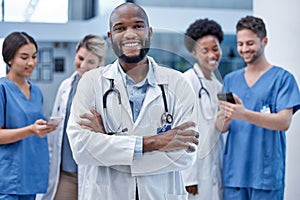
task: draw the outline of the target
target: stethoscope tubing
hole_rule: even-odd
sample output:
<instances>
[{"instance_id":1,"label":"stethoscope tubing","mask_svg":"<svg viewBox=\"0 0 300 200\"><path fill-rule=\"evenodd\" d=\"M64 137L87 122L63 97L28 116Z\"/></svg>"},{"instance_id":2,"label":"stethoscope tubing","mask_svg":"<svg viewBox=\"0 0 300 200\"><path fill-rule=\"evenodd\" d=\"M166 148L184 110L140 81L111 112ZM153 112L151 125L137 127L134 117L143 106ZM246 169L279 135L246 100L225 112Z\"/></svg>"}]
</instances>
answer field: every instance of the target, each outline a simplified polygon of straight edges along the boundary
<instances>
[{"instance_id":1,"label":"stethoscope tubing","mask_svg":"<svg viewBox=\"0 0 300 200\"><path fill-rule=\"evenodd\" d=\"M162 124L165 126L168 124L172 124L173 122L173 118L172 114L169 113L168 110L167 100L164 88L164 85L160 84L159 83L160 90L161 88L162 93L164 108L165 112L162 114L161 119ZM107 101L108 95L114 92L117 94L118 102L120 105L122 104L121 97L119 90L115 88L114 79L109 79L110 81L110 88L104 93L103 98L103 102L104 116L107 120ZM109 135L113 135L115 133L108 124L107 125L110 130ZM129 129L125 128L121 131L126 130L126 131ZM118 129L120 128L119 126Z\"/></svg>"},{"instance_id":2,"label":"stethoscope tubing","mask_svg":"<svg viewBox=\"0 0 300 200\"><path fill-rule=\"evenodd\" d=\"M211 98L209 91L205 88L201 79L195 69L193 67L193 70L200 83L200 87L198 95L198 96L201 101L202 95L202 93L201 95L202 90L206 93L210 101L211 106L212 105ZM205 115L202 103L200 103L200 106L202 110L202 114L205 119L210 120L212 119L212 116L207 116Z\"/></svg>"}]
</instances>

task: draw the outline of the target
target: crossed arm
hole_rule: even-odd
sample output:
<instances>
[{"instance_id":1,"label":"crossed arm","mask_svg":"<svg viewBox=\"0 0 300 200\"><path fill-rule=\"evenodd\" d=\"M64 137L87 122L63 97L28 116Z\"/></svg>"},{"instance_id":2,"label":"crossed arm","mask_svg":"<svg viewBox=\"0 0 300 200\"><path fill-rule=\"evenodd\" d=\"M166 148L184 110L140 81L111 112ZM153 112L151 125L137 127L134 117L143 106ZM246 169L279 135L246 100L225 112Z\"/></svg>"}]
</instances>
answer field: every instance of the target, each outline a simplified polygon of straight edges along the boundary
<instances>
[{"instance_id":1,"label":"crossed arm","mask_svg":"<svg viewBox=\"0 0 300 200\"><path fill-rule=\"evenodd\" d=\"M170 151L184 149L193 152L196 150L194 145L198 145L199 132L194 131L188 129L196 125L194 122L186 122L168 131L163 134L159 134L150 136L143 136L143 152L153 151L155 150L162 151L167 152L165 151ZM101 115L94 110L90 109L91 114L87 113L81 114L80 116L82 120L77 122L80 126L91 131L106 134L102 121Z\"/></svg>"}]
</instances>

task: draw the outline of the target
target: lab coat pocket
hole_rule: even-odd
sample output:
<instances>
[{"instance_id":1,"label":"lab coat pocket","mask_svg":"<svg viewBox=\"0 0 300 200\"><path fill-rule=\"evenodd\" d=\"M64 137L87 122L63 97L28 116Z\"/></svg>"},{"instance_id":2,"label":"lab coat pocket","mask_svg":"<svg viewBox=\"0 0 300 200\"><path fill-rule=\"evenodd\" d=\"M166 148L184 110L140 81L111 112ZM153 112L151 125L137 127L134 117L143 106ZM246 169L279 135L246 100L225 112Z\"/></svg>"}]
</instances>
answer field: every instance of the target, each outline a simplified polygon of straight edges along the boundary
<instances>
[{"instance_id":1,"label":"lab coat pocket","mask_svg":"<svg viewBox=\"0 0 300 200\"><path fill-rule=\"evenodd\" d=\"M180 195L170 194L166 194L165 196L165 200L186 200L188 196L186 195Z\"/></svg>"}]
</instances>

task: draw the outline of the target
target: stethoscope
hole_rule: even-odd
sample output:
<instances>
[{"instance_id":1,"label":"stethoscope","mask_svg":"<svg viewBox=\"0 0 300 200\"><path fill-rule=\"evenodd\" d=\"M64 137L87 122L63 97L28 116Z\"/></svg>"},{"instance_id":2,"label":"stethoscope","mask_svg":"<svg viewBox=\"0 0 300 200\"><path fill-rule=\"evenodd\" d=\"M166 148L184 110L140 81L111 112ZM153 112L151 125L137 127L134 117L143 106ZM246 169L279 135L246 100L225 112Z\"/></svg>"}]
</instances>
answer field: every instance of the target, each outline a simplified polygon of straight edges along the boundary
<instances>
[{"instance_id":1,"label":"stethoscope","mask_svg":"<svg viewBox=\"0 0 300 200\"><path fill-rule=\"evenodd\" d=\"M205 88L201 78L198 75L198 74L194 68L193 69L196 76L197 76L200 83L200 87L198 96L200 100L204 98L201 97L203 97L202 95L203 93L207 95L209 99L210 105L212 108L212 102L211 97L209 91ZM214 117L210 116L207 116L204 111L205 110L203 106L204 106L202 102L201 101L200 105L202 112L203 117L208 120L212 119Z\"/></svg>"},{"instance_id":2,"label":"stethoscope","mask_svg":"<svg viewBox=\"0 0 300 200\"><path fill-rule=\"evenodd\" d=\"M121 123L120 123L117 128L117 130L113 130L111 127L107 122L107 99L108 95L114 93L117 95L118 103L120 105L122 104L121 97L119 90L115 88L114 79L109 79L110 81L110 88L104 93L103 98L103 103L104 117L106 118L107 128L109 129L107 134L110 135L112 135L118 133L123 133L128 131L128 128L121 129L122 125ZM173 123L173 116L168 111L167 101L165 91L163 85L159 84L160 88L162 92L163 101L164 105L164 110L165 110L161 117L161 122L163 127Z\"/></svg>"}]
</instances>

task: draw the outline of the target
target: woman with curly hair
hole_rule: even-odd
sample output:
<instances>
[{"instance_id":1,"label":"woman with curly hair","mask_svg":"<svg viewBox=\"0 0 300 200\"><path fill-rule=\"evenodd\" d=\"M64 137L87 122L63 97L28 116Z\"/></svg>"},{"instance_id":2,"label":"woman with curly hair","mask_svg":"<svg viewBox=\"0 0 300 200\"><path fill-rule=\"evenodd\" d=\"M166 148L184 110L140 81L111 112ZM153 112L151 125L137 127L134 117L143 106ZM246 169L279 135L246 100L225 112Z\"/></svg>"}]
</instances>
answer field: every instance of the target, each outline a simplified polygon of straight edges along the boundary
<instances>
[{"instance_id":1,"label":"woman with curly hair","mask_svg":"<svg viewBox=\"0 0 300 200\"><path fill-rule=\"evenodd\" d=\"M206 200L219 200L223 199L223 190L221 176L222 158L224 143L223 136L216 128L215 122L216 122L218 107L217 93L221 91L222 85L213 72L218 69L222 53L220 46L220 44L223 40L223 32L221 26L215 21L208 19L199 19L190 25L185 34L185 45L189 52L191 52L196 60L196 62L193 67L183 74L192 85L195 92L198 97L200 110L200 115L198 119L200 138L199 142L197 159L194 165L183 171L185 185L189 195L189 199Z\"/></svg>"}]
</instances>

